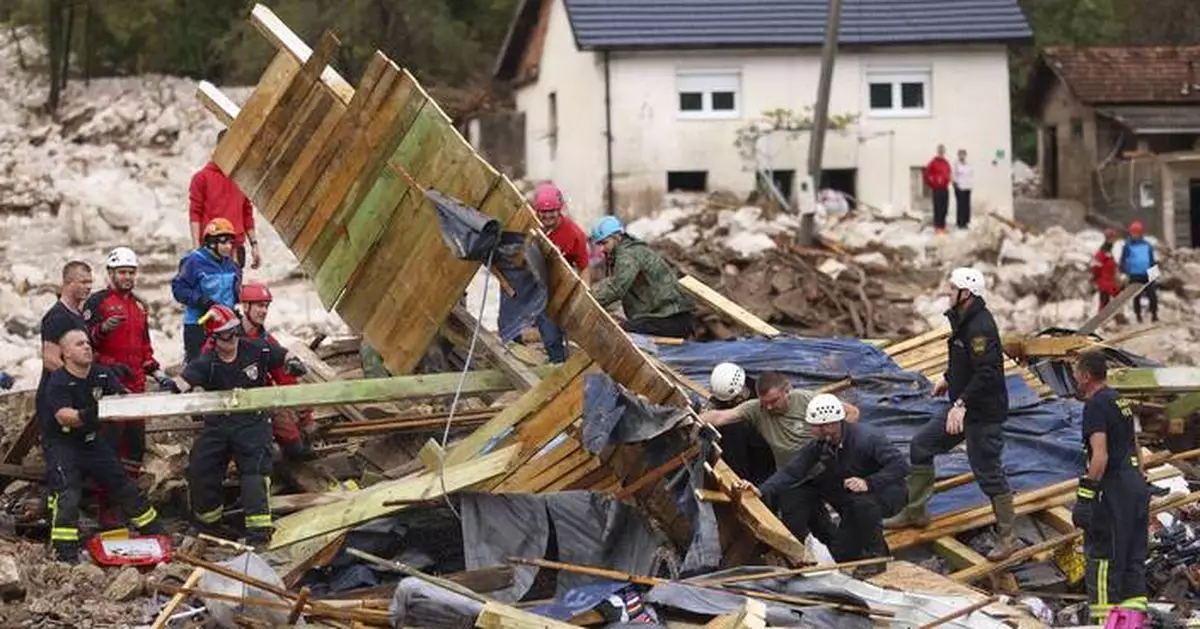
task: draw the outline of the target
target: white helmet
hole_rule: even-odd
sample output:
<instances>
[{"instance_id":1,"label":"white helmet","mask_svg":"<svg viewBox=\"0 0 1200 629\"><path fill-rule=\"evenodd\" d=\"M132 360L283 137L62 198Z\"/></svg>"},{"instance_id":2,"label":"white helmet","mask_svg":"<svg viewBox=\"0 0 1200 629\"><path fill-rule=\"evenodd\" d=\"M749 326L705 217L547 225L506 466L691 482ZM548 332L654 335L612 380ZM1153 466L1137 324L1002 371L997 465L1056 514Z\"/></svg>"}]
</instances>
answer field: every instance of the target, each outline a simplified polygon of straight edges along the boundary
<instances>
[{"instance_id":1,"label":"white helmet","mask_svg":"<svg viewBox=\"0 0 1200 629\"><path fill-rule=\"evenodd\" d=\"M107 259L107 269L126 268L138 268L138 260L134 251L127 247L117 247L110 252Z\"/></svg>"},{"instance_id":2,"label":"white helmet","mask_svg":"<svg viewBox=\"0 0 1200 629\"><path fill-rule=\"evenodd\" d=\"M744 370L739 366L733 363L725 362L717 365L712 371L710 377L710 389L714 398L720 401L727 402L734 399L743 392L746 381L746 375Z\"/></svg>"},{"instance_id":3,"label":"white helmet","mask_svg":"<svg viewBox=\"0 0 1200 629\"><path fill-rule=\"evenodd\" d=\"M845 407L839 398L834 395L825 393L815 396L808 404L806 410L806 423L813 425L821 425L844 421L846 417Z\"/></svg>"},{"instance_id":4,"label":"white helmet","mask_svg":"<svg viewBox=\"0 0 1200 629\"><path fill-rule=\"evenodd\" d=\"M982 297L986 290L986 282L982 273L975 269L967 267L960 267L953 270L950 276L950 283L955 287L962 290L966 290L975 296Z\"/></svg>"}]
</instances>

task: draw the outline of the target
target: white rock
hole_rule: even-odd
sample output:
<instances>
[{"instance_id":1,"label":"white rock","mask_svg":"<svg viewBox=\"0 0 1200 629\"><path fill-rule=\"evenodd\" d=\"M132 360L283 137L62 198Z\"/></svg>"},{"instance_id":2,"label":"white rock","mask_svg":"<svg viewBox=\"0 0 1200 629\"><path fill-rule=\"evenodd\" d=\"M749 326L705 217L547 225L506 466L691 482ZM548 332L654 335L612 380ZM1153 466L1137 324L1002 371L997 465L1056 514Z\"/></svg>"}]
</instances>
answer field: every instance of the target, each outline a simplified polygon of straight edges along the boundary
<instances>
[{"instance_id":1,"label":"white rock","mask_svg":"<svg viewBox=\"0 0 1200 629\"><path fill-rule=\"evenodd\" d=\"M847 265L833 258L827 259L818 266L818 270L834 279L836 279L842 273L849 268Z\"/></svg>"},{"instance_id":2,"label":"white rock","mask_svg":"<svg viewBox=\"0 0 1200 629\"><path fill-rule=\"evenodd\" d=\"M885 270L891 267L892 263L887 256L880 252L876 251L857 255L852 258L854 262L868 269L879 270Z\"/></svg>"}]
</instances>

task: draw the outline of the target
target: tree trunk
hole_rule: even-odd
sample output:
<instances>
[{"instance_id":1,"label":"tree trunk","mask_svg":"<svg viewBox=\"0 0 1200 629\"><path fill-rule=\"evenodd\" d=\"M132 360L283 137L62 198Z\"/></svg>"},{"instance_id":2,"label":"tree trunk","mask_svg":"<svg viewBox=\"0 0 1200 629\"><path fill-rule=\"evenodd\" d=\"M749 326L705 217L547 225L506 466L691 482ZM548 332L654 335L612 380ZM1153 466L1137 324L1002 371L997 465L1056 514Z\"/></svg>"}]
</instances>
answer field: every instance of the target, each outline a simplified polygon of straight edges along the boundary
<instances>
[{"instance_id":1,"label":"tree trunk","mask_svg":"<svg viewBox=\"0 0 1200 629\"><path fill-rule=\"evenodd\" d=\"M75 20L75 0L67 0L66 5L66 9L65 32L61 49L62 53L62 57L61 61L62 65L59 77L61 84L61 89L65 90L67 85L69 70L69 64L71 52L71 44L73 36L73 28Z\"/></svg>"},{"instance_id":2,"label":"tree trunk","mask_svg":"<svg viewBox=\"0 0 1200 629\"><path fill-rule=\"evenodd\" d=\"M46 33L50 91L46 107L48 113L53 114L58 108L60 97L61 83L59 73L62 66L60 59L63 55L61 47L62 43L62 19L64 0L47 0L46 4L47 12L47 22Z\"/></svg>"}]
</instances>

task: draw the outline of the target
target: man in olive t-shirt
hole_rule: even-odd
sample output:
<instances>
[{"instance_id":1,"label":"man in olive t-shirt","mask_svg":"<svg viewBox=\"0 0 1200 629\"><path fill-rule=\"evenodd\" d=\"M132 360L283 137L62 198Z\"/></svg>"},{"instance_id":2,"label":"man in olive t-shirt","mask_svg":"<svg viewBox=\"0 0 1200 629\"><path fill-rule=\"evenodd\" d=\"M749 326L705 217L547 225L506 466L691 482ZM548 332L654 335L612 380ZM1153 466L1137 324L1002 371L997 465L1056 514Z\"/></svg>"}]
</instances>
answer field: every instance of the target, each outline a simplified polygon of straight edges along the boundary
<instances>
[{"instance_id":1,"label":"man in olive t-shirt","mask_svg":"<svg viewBox=\"0 0 1200 629\"><path fill-rule=\"evenodd\" d=\"M785 376L778 372L764 372L757 380L758 399L749 400L730 410L710 410L700 414L699 419L715 427L743 421L751 423L772 449L777 469L781 469L808 443L814 438L805 419L807 406L816 393L794 388ZM827 509L811 510L813 518L800 521L794 516L805 512L791 504L788 491L778 499L781 519L798 540L803 541L810 530L822 542L828 544L833 530ZM857 408L845 402L847 422L858 422L859 413Z\"/></svg>"}]
</instances>

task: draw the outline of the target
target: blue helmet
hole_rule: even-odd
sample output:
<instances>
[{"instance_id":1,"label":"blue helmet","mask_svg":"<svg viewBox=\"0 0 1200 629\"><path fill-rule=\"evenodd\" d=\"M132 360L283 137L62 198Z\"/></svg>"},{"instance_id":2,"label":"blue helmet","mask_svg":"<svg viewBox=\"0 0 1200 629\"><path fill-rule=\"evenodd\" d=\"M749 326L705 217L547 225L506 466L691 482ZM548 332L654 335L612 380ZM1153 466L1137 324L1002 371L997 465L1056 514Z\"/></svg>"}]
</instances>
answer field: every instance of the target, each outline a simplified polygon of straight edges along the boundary
<instances>
[{"instance_id":1,"label":"blue helmet","mask_svg":"<svg viewBox=\"0 0 1200 629\"><path fill-rule=\"evenodd\" d=\"M602 241L616 234L624 232L624 226L618 217L610 215L602 218L595 224L590 233L590 240L594 243Z\"/></svg>"}]
</instances>

